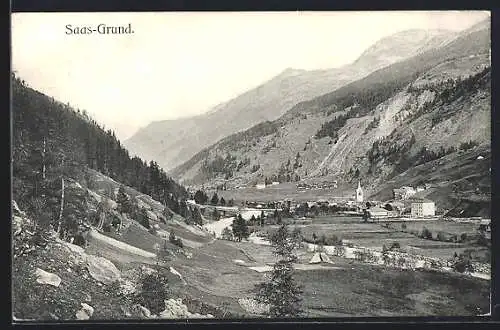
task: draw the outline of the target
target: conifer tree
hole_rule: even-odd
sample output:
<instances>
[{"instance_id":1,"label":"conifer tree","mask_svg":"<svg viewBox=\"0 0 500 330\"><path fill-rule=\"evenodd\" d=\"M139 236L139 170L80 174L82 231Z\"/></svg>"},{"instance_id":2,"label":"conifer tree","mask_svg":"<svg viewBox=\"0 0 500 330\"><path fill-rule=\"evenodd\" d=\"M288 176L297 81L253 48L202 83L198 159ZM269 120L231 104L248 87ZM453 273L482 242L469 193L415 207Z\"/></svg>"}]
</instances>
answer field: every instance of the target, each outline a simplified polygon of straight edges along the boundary
<instances>
[{"instance_id":1,"label":"conifer tree","mask_svg":"<svg viewBox=\"0 0 500 330\"><path fill-rule=\"evenodd\" d=\"M232 230L233 228L233 234L236 239L241 242L243 238L248 238L249 234L248 226L246 222L242 217L241 214L237 214L239 215L233 220Z\"/></svg>"},{"instance_id":2,"label":"conifer tree","mask_svg":"<svg viewBox=\"0 0 500 330\"><path fill-rule=\"evenodd\" d=\"M120 213L130 213L131 211L131 204L129 198L130 197L126 194L124 186L123 185L119 188L117 197L118 211Z\"/></svg>"},{"instance_id":3,"label":"conifer tree","mask_svg":"<svg viewBox=\"0 0 500 330\"><path fill-rule=\"evenodd\" d=\"M293 264L298 260L295 251L300 245L300 234L296 231L290 232L286 224L283 224L270 238L273 248L273 252L279 259L274 265L269 281L259 284L256 288L258 301L269 306L269 316L274 317L298 317L302 313L301 302L302 287L296 283L293 277L294 271Z\"/></svg>"},{"instance_id":4,"label":"conifer tree","mask_svg":"<svg viewBox=\"0 0 500 330\"><path fill-rule=\"evenodd\" d=\"M214 193L211 199L211 205L218 205L219 201L219 199L217 193Z\"/></svg>"}]
</instances>

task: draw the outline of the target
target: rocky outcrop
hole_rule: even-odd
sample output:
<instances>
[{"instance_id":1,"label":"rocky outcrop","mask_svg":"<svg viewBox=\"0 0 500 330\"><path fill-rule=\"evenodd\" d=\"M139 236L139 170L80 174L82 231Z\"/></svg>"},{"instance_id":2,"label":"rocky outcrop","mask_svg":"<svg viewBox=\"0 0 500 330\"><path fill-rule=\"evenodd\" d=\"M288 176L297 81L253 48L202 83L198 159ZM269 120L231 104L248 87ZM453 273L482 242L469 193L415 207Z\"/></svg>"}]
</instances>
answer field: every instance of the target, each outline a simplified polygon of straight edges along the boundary
<instances>
[{"instance_id":1,"label":"rocky outcrop","mask_svg":"<svg viewBox=\"0 0 500 330\"><path fill-rule=\"evenodd\" d=\"M171 299L165 300L165 310L159 314L158 318L178 319L193 318L213 318L214 316L210 314L203 315L198 313L193 313L189 312L187 306L182 303L182 299L175 299Z\"/></svg>"},{"instance_id":2,"label":"rocky outcrop","mask_svg":"<svg viewBox=\"0 0 500 330\"><path fill-rule=\"evenodd\" d=\"M87 255L87 268L91 276L96 280L105 284L110 284L120 279L121 277L121 273L112 262L102 257L98 257L91 255Z\"/></svg>"},{"instance_id":3,"label":"rocky outcrop","mask_svg":"<svg viewBox=\"0 0 500 330\"><path fill-rule=\"evenodd\" d=\"M130 310L130 316L133 318L143 319L147 319L152 318L152 315L150 311L145 307L141 305L135 304L137 305L133 305Z\"/></svg>"}]
</instances>

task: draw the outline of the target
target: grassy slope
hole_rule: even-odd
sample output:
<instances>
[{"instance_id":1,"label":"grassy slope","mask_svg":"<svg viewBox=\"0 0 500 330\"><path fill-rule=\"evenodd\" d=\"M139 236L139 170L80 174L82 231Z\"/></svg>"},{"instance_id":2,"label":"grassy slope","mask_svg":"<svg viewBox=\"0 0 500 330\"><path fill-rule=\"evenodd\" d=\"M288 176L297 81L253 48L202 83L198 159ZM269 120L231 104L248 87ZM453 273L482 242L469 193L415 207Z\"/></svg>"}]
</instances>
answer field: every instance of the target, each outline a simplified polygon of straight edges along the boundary
<instances>
[{"instance_id":1,"label":"grassy slope","mask_svg":"<svg viewBox=\"0 0 500 330\"><path fill-rule=\"evenodd\" d=\"M113 238L121 240L127 243L149 251L154 252L154 245L157 243L163 247L164 239L149 233L147 229L143 227L133 220L131 221L128 218L123 220L123 222L131 225L119 236L110 234ZM189 230L187 225L182 226L177 223L185 221L181 216L174 214L173 220L169 221L165 224L151 221L152 225L156 223L164 230L168 231L173 230L177 236L183 239L191 240L196 242L205 243L211 240L206 233L196 230L200 234L196 234ZM160 216L163 211L164 207L160 202L153 200L150 196L143 194L132 188L124 186L126 192L130 197L139 199L144 206L151 211L158 217ZM116 191L120 187L119 183L100 173L89 169L89 173L94 176L96 183L96 192L102 194L106 188L111 187ZM175 246L167 242L168 247L174 249Z\"/></svg>"},{"instance_id":2,"label":"grassy slope","mask_svg":"<svg viewBox=\"0 0 500 330\"><path fill-rule=\"evenodd\" d=\"M356 316L413 316L446 315L450 316L465 315L475 315L478 307L482 313L489 312L489 297L490 289L488 281L484 281L466 278L452 274L441 274L417 271L416 272L387 269L382 267L357 264L352 264L352 266L343 270L317 270L298 273L297 280L306 283L305 290L305 303L310 309L350 314ZM339 263L340 261L333 257L332 261Z\"/></svg>"}]
</instances>

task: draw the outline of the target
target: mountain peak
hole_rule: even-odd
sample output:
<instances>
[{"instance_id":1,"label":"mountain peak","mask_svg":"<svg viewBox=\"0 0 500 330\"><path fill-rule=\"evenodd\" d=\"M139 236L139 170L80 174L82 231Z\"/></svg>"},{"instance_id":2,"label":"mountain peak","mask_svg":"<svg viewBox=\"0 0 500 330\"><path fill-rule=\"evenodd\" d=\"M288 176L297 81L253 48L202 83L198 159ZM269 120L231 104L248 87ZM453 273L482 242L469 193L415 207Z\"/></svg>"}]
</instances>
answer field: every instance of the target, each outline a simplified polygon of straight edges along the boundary
<instances>
[{"instance_id":1,"label":"mountain peak","mask_svg":"<svg viewBox=\"0 0 500 330\"><path fill-rule=\"evenodd\" d=\"M453 31L438 29L424 30L426 29L411 29L409 30L404 30L382 38L375 43L361 54L361 56L353 63L356 64L370 62L374 65L383 66L389 65L405 58L413 56L450 39L456 35Z\"/></svg>"},{"instance_id":2,"label":"mountain peak","mask_svg":"<svg viewBox=\"0 0 500 330\"><path fill-rule=\"evenodd\" d=\"M278 76L293 76L301 74L307 71L302 69L297 69L289 67L282 71L282 73Z\"/></svg>"},{"instance_id":3,"label":"mountain peak","mask_svg":"<svg viewBox=\"0 0 500 330\"><path fill-rule=\"evenodd\" d=\"M475 24L466 30L465 33L471 33L482 30L489 29L491 28L491 20L489 17Z\"/></svg>"}]
</instances>

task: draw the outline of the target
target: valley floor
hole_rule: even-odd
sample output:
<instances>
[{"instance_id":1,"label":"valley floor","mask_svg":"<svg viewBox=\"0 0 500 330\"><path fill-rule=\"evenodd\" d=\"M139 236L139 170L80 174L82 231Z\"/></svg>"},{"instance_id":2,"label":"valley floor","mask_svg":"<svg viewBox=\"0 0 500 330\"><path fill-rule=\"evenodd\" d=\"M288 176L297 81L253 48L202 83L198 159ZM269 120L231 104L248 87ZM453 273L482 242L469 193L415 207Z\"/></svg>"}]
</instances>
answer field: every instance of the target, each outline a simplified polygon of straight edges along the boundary
<instances>
[{"instance_id":1,"label":"valley floor","mask_svg":"<svg viewBox=\"0 0 500 330\"><path fill-rule=\"evenodd\" d=\"M198 244L182 248L169 247L172 253L162 260L156 258L155 245L165 241L132 221L122 233L114 236L93 231L84 253L103 257L112 261L122 274L124 281L137 281L137 270L144 266L151 267L158 265L167 276L171 298L181 298L190 311L222 318L230 317L262 317L247 308L243 301L254 297L254 287L263 281L275 261L270 244L254 234L248 241L238 242L215 239L197 227L178 224L174 221L161 227L165 235L173 229L180 236ZM332 263L313 264L309 262L315 253L309 243L298 251L299 260L295 267L295 279L303 288L303 305L306 317L412 316L452 316L477 315L489 312L490 280L450 271L437 271L418 269L405 269L361 262L351 257L338 257L328 252ZM129 318L126 313L127 298L116 293L117 288L94 281L77 262L70 262L78 255L65 248L69 243L56 242L49 248L38 250L14 260L14 315L19 319L52 319L51 313L62 319L74 319L74 312L82 301L90 300L94 306L100 306L91 319L116 319ZM421 239L394 228L387 228L376 223L363 223L355 217L317 219L310 225L290 224L301 229L303 236L308 237L314 233L327 235L334 234L349 242L375 250L396 241L410 253L446 259L455 251L459 252L471 247L465 244L447 243ZM62 278L61 286L56 288L37 285L31 275L36 267L58 274ZM443 230L460 233L470 231L473 225L467 223L439 222L425 223L432 231ZM210 224L211 231L220 231L231 222L226 219ZM419 229L421 225L407 222L407 230ZM274 230L277 226L267 226L259 229L263 233Z\"/></svg>"}]
</instances>

